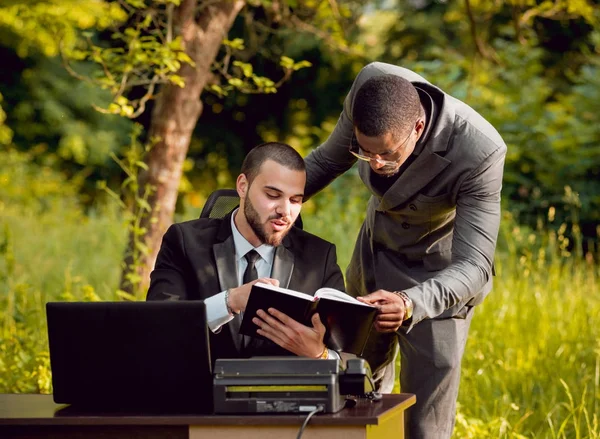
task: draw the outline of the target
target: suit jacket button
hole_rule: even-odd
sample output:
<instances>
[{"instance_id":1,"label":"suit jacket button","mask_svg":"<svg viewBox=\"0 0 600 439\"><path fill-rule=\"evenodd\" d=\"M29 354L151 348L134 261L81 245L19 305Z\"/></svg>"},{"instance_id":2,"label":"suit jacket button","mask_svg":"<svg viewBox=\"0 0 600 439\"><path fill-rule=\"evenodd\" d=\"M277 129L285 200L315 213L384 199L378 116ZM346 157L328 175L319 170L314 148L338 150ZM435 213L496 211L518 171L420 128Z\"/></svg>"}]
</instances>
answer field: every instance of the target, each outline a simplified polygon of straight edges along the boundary
<instances>
[{"instance_id":1,"label":"suit jacket button","mask_svg":"<svg viewBox=\"0 0 600 439\"><path fill-rule=\"evenodd\" d=\"M417 206L414 204L412 202L409 206L410 210L416 211L417 210Z\"/></svg>"},{"instance_id":2,"label":"suit jacket button","mask_svg":"<svg viewBox=\"0 0 600 439\"><path fill-rule=\"evenodd\" d=\"M410 224L406 223L408 222L403 222L401 225L403 229L408 229L410 228Z\"/></svg>"}]
</instances>

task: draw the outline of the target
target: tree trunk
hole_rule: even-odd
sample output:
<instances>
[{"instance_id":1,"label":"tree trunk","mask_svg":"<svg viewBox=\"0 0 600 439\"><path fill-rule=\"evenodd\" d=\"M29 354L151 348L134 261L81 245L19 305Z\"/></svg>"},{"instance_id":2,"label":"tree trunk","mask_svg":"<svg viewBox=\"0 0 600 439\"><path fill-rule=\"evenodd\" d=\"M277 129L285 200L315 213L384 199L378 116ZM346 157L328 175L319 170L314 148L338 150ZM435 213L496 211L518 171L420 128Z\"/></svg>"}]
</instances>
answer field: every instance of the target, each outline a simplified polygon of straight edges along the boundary
<instances>
[{"instance_id":1,"label":"tree trunk","mask_svg":"<svg viewBox=\"0 0 600 439\"><path fill-rule=\"evenodd\" d=\"M139 175L139 186L142 191L148 183L154 190L148 200L152 210L149 214L144 215L141 226L146 229L145 233L137 238L132 234L129 242L123 275L121 279L121 289L142 298L149 284L149 276L154 266L163 235L172 222L184 162L195 125L202 112L201 94L211 75L211 66L217 55L223 39L225 38L236 17L245 4L245 0L225 0L214 2L205 2L193 0L183 0L176 11L175 22L176 28L181 35L186 52L195 63L195 66L183 65L178 74L185 80L185 88L169 84L163 87L153 109L149 132L150 139L156 139L145 160L148 169ZM140 251L136 244L136 239L144 243L147 250L145 254L134 256ZM198 13L198 7L205 4Z\"/></svg>"}]
</instances>

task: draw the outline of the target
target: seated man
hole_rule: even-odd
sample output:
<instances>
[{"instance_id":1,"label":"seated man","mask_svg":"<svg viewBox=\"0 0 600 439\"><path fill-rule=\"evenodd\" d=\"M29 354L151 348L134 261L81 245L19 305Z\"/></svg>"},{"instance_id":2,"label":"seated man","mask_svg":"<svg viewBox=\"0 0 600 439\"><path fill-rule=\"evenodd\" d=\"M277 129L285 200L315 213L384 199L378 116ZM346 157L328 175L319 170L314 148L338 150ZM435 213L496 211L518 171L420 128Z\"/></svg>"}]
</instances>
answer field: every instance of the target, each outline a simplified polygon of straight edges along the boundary
<instances>
[{"instance_id":1,"label":"seated man","mask_svg":"<svg viewBox=\"0 0 600 439\"><path fill-rule=\"evenodd\" d=\"M272 142L254 147L246 157L235 186L240 197L240 207L222 219L199 219L172 225L165 234L151 278L147 300L205 300L208 324L211 330L211 359L245 357L259 355L296 355L317 358L337 357L336 353L327 349L323 342L325 328L317 315L313 316L312 327L305 326L277 311L260 310L256 322L261 328L261 334L272 341L253 339L237 334L252 285L258 281L312 294L321 287L331 287L344 291L343 277L336 260L336 251L334 245L293 226L301 210L306 177L304 160L293 148L285 144Z\"/></svg>"}]
</instances>

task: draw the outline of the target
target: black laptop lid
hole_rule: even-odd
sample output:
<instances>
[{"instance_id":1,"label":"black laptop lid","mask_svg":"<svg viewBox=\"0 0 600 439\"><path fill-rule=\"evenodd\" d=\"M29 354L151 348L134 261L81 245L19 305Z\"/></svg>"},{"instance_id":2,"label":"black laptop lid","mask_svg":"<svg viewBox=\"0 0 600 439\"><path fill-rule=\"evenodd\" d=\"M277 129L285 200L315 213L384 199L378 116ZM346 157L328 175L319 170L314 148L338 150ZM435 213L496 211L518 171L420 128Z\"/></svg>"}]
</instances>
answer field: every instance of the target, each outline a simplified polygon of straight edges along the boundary
<instances>
[{"instance_id":1,"label":"black laptop lid","mask_svg":"<svg viewBox=\"0 0 600 439\"><path fill-rule=\"evenodd\" d=\"M55 402L106 410L179 410L207 413L212 409L212 379L209 343L204 301L153 301L149 302L51 302L46 305L51 366Z\"/></svg>"}]
</instances>

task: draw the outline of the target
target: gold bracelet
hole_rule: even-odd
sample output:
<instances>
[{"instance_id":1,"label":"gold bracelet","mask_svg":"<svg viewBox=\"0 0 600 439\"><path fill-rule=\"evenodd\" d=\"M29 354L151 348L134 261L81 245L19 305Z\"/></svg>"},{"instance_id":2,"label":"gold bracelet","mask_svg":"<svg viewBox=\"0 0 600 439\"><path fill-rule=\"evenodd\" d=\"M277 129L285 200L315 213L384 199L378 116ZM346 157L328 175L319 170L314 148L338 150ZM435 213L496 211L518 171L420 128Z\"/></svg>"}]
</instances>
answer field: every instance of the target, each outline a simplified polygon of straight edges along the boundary
<instances>
[{"instance_id":1,"label":"gold bracelet","mask_svg":"<svg viewBox=\"0 0 600 439\"><path fill-rule=\"evenodd\" d=\"M327 347L325 344L323 352L317 357L315 358L322 359L328 359L329 357L329 352Z\"/></svg>"}]
</instances>

